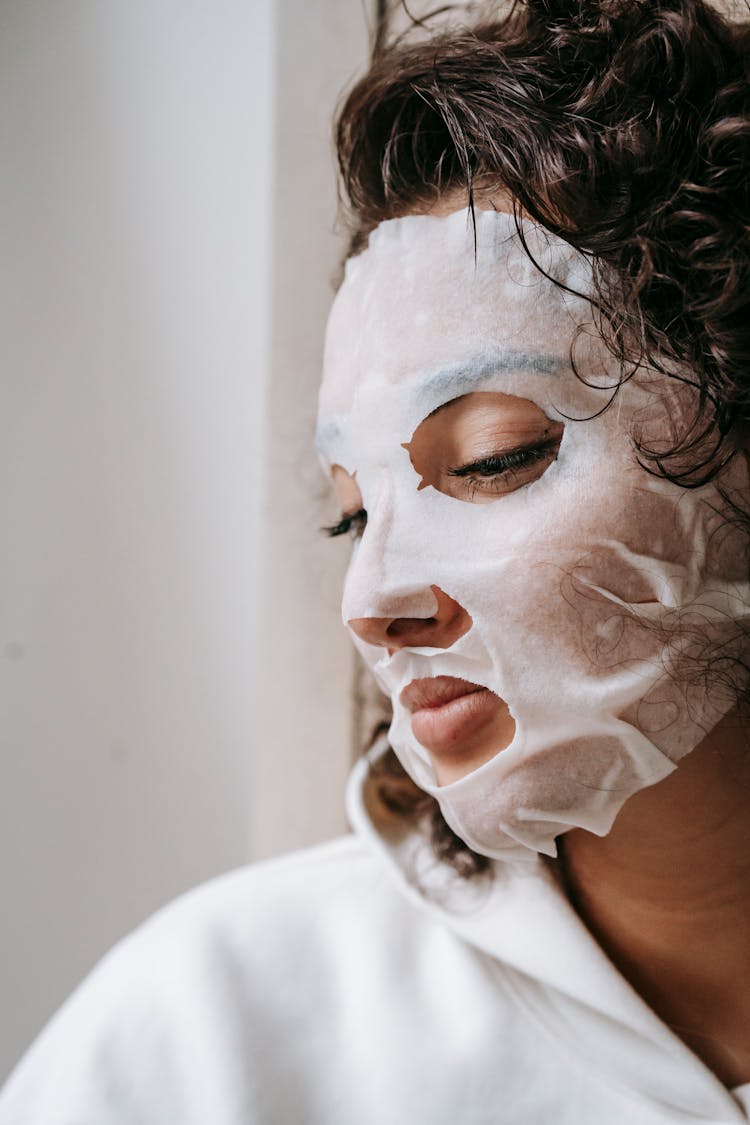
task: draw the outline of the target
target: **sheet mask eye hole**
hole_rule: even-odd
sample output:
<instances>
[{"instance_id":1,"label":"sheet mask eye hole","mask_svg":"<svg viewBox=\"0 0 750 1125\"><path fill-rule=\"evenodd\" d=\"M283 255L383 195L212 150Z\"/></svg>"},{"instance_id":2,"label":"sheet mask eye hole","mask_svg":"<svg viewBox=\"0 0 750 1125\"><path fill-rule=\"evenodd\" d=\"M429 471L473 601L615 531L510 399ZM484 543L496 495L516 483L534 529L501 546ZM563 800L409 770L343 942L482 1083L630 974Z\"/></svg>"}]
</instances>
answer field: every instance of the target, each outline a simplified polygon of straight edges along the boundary
<instances>
[{"instance_id":1,"label":"sheet mask eye hole","mask_svg":"<svg viewBox=\"0 0 750 1125\"><path fill-rule=\"evenodd\" d=\"M403 444L420 479L419 490L431 486L443 494L469 502L485 502L497 499L539 478L557 457L564 429L563 424L547 417L539 406L529 400L499 392L475 392L455 399L439 407L419 424L410 442Z\"/></svg>"}]
</instances>

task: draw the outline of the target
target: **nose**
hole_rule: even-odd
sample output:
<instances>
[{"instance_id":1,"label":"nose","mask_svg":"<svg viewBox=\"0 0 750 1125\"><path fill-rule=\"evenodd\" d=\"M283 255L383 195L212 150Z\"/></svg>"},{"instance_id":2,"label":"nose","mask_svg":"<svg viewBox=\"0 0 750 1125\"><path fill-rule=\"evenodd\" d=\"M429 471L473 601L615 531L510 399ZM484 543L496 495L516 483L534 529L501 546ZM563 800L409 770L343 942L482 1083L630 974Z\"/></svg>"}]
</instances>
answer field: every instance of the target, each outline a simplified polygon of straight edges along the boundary
<instances>
[{"instance_id":1,"label":"nose","mask_svg":"<svg viewBox=\"0 0 750 1125\"><path fill-rule=\"evenodd\" d=\"M359 638L369 644L387 648L390 653L409 647L428 647L446 649L450 647L471 628L472 620L467 611L456 601L434 584L430 589L438 604L431 616L423 617L366 617L350 619L347 624Z\"/></svg>"}]
</instances>

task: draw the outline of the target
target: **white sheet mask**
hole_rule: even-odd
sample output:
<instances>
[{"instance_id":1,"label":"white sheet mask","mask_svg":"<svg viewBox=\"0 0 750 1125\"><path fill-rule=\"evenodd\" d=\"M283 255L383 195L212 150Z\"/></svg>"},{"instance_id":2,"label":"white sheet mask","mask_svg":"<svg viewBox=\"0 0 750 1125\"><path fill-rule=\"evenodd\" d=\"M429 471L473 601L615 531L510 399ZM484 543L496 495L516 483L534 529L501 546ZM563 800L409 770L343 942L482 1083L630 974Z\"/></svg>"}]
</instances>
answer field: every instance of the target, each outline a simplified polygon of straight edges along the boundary
<instances>
[{"instance_id":1,"label":"white sheet mask","mask_svg":"<svg viewBox=\"0 0 750 1125\"><path fill-rule=\"evenodd\" d=\"M589 301L565 294L530 263L509 214L482 211L476 214L476 254L468 212L441 217L411 216L383 223L372 233L367 250L350 261L329 321L318 442L325 461L355 475L369 517L363 538L354 547L343 598L343 619L429 617L437 608L432 586L444 591L470 614L471 627L448 648L422 647L394 651L354 639L395 709L390 742L413 780L438 800L447 822L470 847L493 858L522 858L536 852L555 855L555 837L574 826L605 835L627 797L667 776L731 707L730 694L707 690L700 674L687 681L682 660L709 645L736 653L750 610L746 534L726 524L716 483L691 491L650 475L637 463L631 433L640 422L665 440L680 427L692 400L678 380L644 371L621 387L611 408L599 415L620 372L593 328ZM536 480L489 502L473 503L423 486L404 445L437 407L474 391L498 391L530 400L565 427L557 458ZM439 786L429 754L415 738L399 695L410 681L440 674L487 686L507 703L516 725L511 744L459 780ZM590 291L590 268L568 245L528 222L524 234L537 262L572 289ZM747 490L747 462L737 456L720 477L725 489ZM582 325L575 351L580 380L570 366L571 340Z\"/></svg>"}]
</instances>

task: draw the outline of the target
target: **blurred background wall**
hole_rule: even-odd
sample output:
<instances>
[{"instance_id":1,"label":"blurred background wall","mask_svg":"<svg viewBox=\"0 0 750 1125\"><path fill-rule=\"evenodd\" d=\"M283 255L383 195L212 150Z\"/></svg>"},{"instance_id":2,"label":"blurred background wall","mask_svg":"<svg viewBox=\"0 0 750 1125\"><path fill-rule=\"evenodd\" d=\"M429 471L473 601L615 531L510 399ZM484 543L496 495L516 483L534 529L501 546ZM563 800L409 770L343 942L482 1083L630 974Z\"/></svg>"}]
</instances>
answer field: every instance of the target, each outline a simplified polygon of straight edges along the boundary
<instances>
[{"instance_id":1,"label":"blurred background wall","mask_svg":"<svg viewBox=\"0 0 750 1125\"><path fill-rule=\"evenodd\" d=\"M319 539L317 528L334 517L310 445L324 321L342 245L334 230L335 183L329 136L335 97L364 62L373 4L344 0L0 0L0 354L0 699L2 916L0 930L0 1078L58 1004L107 947L158 906L195 883L245 861L311 843L345 830L342 789L352 753L351 656L338 616L338 586L347 548Z\"/></svg>"}]
</instances>

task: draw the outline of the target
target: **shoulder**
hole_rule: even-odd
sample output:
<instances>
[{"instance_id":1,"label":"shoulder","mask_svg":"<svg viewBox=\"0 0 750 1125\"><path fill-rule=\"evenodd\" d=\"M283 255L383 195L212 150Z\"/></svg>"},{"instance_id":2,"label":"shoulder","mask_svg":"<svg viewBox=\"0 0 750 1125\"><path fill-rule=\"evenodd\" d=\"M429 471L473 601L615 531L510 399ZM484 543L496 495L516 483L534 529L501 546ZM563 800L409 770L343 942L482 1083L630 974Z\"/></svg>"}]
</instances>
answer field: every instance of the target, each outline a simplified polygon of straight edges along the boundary
<instances>
[{"instance_id":1,"label":"shoulder","mask_svg":"<svg viewBox=\"0 0 750 1125\"><path fill-rule=\"evenodd\" d=\"M259 938L268 923L277 923L282 917L289 926L305 922L311 909L325 911L334 906L343 909L366 894L366 889L381 884L382 876L381 864L355 836L345 836L313 847L238 868L194 888L171 902L153 915L126 940L130 942L154 941L166 937L175 929L217 937L220 931L229 937L235 932L242 937L252 930Z\"/></svg>"},{"instance_id":2,"label":"shoulder","mask_svg":"<svg viewBox=\"0 0 750 1125\"><path fill-rule=\"evenodd\" d=\"M346 838L239 869L201 885L164 907L113 948L67 1001L25 1055L0 1098L0 1125L78 1125L175 1120L193 1123L192 1108L218 1103L228 1095L251 1104L276 1056L290 1061L291 1042L306 1042L299 1030L310 1022L310 1035L330 1035L339 1011L351 1003L352 982L368 978L361 970L375 960L393 969L393 951L400 957L418 939L415 930L432 926L397 889L380 861L355 837Z\"/></svg>"},{"instance_id":3,"label":"shoulder","mask_svg":"<svg viewBox=\"0 0 750 1125\"><path fill-rule=\"evenodd\" d=\"M413 913L377 860L355 836L346 836L301 851L243 866L199 885L166 904L111 948L63 1007L62 1014L94 992L100 1009L107 1000L132 1002L146 996L146 980L150 1000L183 991L188 981L192 992L200 979L224 970L233 963L246 975L260 971L255 987L262 990L273 976L274 967L282 973L303 944L307 961L330 947L343 927L371 922L384 908L387 914ZM132 989L136 979L141 987Z\"/></svg>"},{"instance_id":4,"label":"shoulder","mask_svg":"<svg viewBox=\"0 0 750 1125\"><path fill-rule=\"evenodd\" d=\"M283 970L286 958L295 956L303 946L306 962L347 944L352 928L371 928L377 918L402 916L405 926L416 921L419 911L404 898L381 861L355 836L346 836L314 847L237 869L189 891L152 916L113 951L117 957L147 962L163 973L165 951L171 950L169 962L174 972L215 955L226 961L236 957L248 973L255 964L264 974L257 984L261 987L275 963Z\"/></svg>"}]
</instances>

